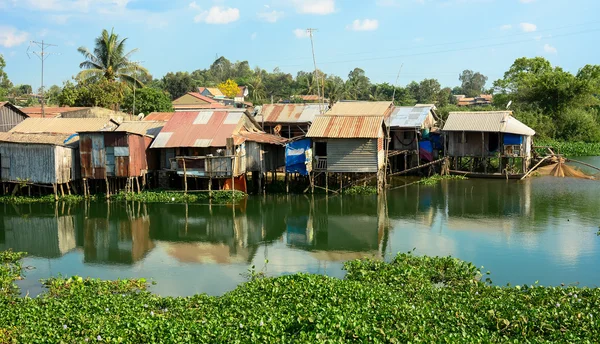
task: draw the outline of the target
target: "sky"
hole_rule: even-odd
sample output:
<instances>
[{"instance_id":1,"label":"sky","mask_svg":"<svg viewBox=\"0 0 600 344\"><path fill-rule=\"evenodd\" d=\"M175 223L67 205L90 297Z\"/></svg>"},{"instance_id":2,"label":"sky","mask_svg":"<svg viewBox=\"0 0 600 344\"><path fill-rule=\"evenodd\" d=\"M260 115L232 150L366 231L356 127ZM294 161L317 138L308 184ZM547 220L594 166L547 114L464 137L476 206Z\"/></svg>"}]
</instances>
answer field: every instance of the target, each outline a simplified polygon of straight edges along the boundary
<instances>
[{"instance_id":1,"label":"sky","mask_svg":"<svg viewBox=\"0 0 600 344\"><path fill-rule=\"evenodd\" d=\"M458 75L465 69L478 71L489 77L487 86L503 75L516 58L542 56L552 63L574 73L586 64L600 64L600 18L600 1L594 0L275 0L0 0L0 54L4 55L7 66L5 70L14 84L30 84L36 89L41 85L41 61L30 52L41 50L30 41L42 41L56 45L47 48L44 77L46 87L69 80L80 71L79 65L84 59L76 50L81 45L93 49L94 39L105 29L112 29L122 37L127 37L127 49L138 49L132 58L146 67L156 79L169 72L207 69L217 56L224 56L232 61L247 60L252 67L258 66L269 71L276 68L294 75L300 70L314 70L310 43L306 28L314 28L314 44L317 66L326 73L337 74L345 79L350 71L357 67L364 69L371 82L395 83L399 73L398 85L405 85L414 80L437 78L443 86L459 86Z\"/></svg>"}]
</instances>

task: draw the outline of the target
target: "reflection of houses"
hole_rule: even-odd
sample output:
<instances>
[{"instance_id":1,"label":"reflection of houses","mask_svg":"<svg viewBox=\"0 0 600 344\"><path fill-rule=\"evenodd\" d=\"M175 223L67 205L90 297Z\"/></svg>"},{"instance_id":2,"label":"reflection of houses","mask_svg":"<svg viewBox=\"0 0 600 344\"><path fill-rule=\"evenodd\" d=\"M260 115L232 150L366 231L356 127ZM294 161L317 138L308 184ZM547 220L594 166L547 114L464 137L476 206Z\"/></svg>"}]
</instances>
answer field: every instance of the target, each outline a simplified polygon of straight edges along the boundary
<instances>
[{"instance_id":1,"label":"reflection of houses","mask_svg":"<svg viewBox=\"0 0 600 344\"><path fill-rule=\"evenodd\" d=\"M315 117L321 113L327 111L329 107L327 104L267 104L257 108L258 112L255 118L263 127L267 133L277 134L287 138L297 137L306 135Z\"/></svg>"},{"instance_id":2,"label":"reflection of houses","mask_svg":"<svg viewBox=\"0 0 600 344\"><path fill-rule=\"evenodd\" d=\"M10 130L27 118L30 117L18 108L8 102L0 102L0 132L6 132Z\"/></svg>"},{"instance_id":3,"label":"reflection of houses","mask_svg":"<svg viewBox=\"0 0 600 344\"><path fill-rule=\"evenodd\" d=\"M493 111L491 112L451 112L444 126L443 131L446 137L447 147L447 156L452 158L453 170L460 171L491 173L490 175L502 176L507 175L518 176L528 171L532 155L532 139L535 131L513 117L511 111ZM500 162L495 167L491 161L496 158L500 158Z\"/></svg>"},{"instance_id":4,"label":"reflection of houses","mask_svg":"<svg viewBox=\"0 0 600 344\"><path fill-rule=\"evenodd\" d=\"M3 229L0 229L3 234L4 244L0 243L0 250L11 249L18 252L26 252L32 256L48 258L55 258L60 257L72 250L76 247L75 226L75 217L71 215L63 215L55 216L54 214L43 216L30 215L24 216L11 216L5 215L3 218Z\"/></svg>"},{"instance_id":5,"label":"reflection of houses","mask_svg":"<svg viewBox=\"0 0 600 344\"><path fill-rule=\"evenodd\" d=\"M83 223L84 231L84 250L85 262L98 263L121 264L132 264L139 261L144 258L147 253L154 248L154 244L150 239L150 220L148 214L140 213L133 209L137 206L127 203L127 216L111 216L110 207L119 206L123 206L120 204L97 204L96 207L107 207L104 217L96 217L90 216L84 219Z\"/></svg>"},{"instance_id":6,"label":"reflection of houses","mask_svg":"<svg viewBox=\"0 0 600 344\"><path fill-rule=\"evenodd\" d=\"M438 118L436 114L434 105L417 105L413 107L395 107L387 122L391 139L389 148L390 162L392 166L392 171L396 171L419 165L419 156L420 140L429 138L431 131L434 127Z\"/></svg>"},{"instance_id":7,"label":"reflection of houses","mask_svg":"<svg viewBox=\"0 0 600 344\"><path fill-rule=\"evenodd\" d=\"M152 213L152 222L151 235L154 240L163 241L169 255L181 262L212 263L239 263L250 262L253 258L259 244L264 236L260 226L249 223L246 213L236 211L227 207L211 207L200 205L168 205L156 213Z\"/></svg>"}]
</instances>

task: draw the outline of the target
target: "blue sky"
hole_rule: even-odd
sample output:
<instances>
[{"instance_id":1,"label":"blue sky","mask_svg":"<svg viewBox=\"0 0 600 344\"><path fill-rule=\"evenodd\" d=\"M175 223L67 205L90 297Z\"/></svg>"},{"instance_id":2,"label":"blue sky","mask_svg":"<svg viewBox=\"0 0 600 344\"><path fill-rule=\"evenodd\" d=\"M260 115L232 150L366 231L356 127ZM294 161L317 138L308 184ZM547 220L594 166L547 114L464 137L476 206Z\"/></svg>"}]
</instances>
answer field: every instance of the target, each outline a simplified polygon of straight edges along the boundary
<instances>
[{"instance_id":1,"label":"blue sky","mask_svg":"<svg viewBox=\"0 0 600 344\"><path fill-rule=\"evenodd\" d=\"M169 71L191 71L208 67L218 54L233 60L248 60L252 67L259 66L270 71L277 67L294 75L300 70L313 69L310 44L305 28L316 28L315 45L318 68L345 78L354 67L362 67L373 82L394 82L401 65L402 69L399 84L404 85L413 80L436 77L445 87L458 85L458 74L465 69L478 70L489 77L488 84L501 77L516 58L542 56L573 73L586 64L600 64L600 18L600 1L590 0L291 0L0 0L0 53L5 57L9 78L16 84L25 83L37 88L40 84L40 61L35 57L29 59L26 53L30 40L44 40L59 46L48 49L55 54L46 59L45 85L61 84L79 71L79 63L83 60L76 50L80 46L93 47L93 40L104 28L113 29L123 37L128 37L128 47L140 49L132 59L142 61L154 77L161 77Z\"/></svg>"}]
</instances>

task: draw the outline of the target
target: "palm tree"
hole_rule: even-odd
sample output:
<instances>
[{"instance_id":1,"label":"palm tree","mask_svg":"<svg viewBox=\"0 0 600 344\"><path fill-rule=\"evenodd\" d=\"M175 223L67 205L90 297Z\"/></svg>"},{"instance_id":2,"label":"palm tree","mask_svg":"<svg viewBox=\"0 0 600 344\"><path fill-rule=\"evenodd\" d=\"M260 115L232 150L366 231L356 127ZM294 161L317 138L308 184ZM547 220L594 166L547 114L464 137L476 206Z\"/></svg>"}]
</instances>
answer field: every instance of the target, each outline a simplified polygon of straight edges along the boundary
<instances>
[{"instance_id":1,"label":"palm tree","mask_svg":"<svg viewBox=\"0 0 600 344\"><path fill-rule=\"evenodd\" d=\"M137 48L125 53L125 44L127 38L120 39L118 35L113 30L109 33L105 28L99 37L96 38L95 45L93 53L83 46L77 49L84 56L86 60L80 64L80 68L85 69L78 74L78 79L89 81L96 81L102 78L112 81L120 81L129 84L135 84L140 87L144 85L139 78L150 76L148 72L145 68L130 61L130 56L137 51Z\"/></svg>"}]
</instances>

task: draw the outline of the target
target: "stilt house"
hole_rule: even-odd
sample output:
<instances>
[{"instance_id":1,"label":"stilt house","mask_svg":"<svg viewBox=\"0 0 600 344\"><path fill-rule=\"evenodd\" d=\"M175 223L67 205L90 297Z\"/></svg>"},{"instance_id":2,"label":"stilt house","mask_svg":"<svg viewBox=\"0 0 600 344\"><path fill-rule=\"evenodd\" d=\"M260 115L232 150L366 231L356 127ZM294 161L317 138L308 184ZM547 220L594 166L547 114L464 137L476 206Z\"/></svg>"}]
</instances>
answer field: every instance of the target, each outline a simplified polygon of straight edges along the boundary
<instances>
[{"instance_id":1,"label":"stilt house","mask_svg":"<svg viewBox=\"0 0 600 344\"><path fill-rule=\"evenodd\" d=\"M478 173L493 175L506 175L519 176L528 171L532 155L532 141L535 131L513 117L511 111L493 111L491 112L450 112L443 129L447 146L446 152L448 157L452 158L451 166L456 171L462 171L471 172L474 177ZM498 159L497 166L493 163Z\"/></svg>"},{"instance_id":2,"label":"stilt house","mask_svg":"<svg viewBox=\"0 0 600 344\"><path fill-rule=\"evenodd\" d=\"M67 184L80 178L79 149L77 131L98 130L109 127L116 127L117 123L112 120L91 118L85 119L71 119L55 118L51 119L29 118L6 133L0 133L0 176L3 183L27 184L41 186L59 187L63 189L63 184Z\"/></svg>"},{"instance_id":3,"label":"stilt house","mask_svg":"<svg viewBox=\"0 0 600 344\"><path fill-rule=\"evenodd\" d=\"M316 116L329 110L329 104L266 104L257 108L257 113L255 117L256 121L262 126L265 132L278 135L291 139L291 138L305 136Z\"/></svg>"},{"instance_id":4,"label":"stilt house","mask_svg":"<svg viewBox=\"0 0 600 344\"><path fill-rule=\"evenodd\" d=\"M350 101L346 102L338 102L325 114L316 116L306 136L313 140L313 172L350 173L377 173L383 170L385 162L384 145L385 134L384 129L384 119L392 112L392 102L383 102Z\"/></svg>"},{"instance_id":5,"label":"stilt house","mask_svg":"<svg viewBox=\"0 0 600 344\"><path fill-rule=\"evenodd\" d=\"M160 166L163 171L176 172L179 176L212 179L239 177L249 172L263 173L275 170L285 165L284 145L287 140L275 135L271 135L264 132L248 111L241 109L230 108L189 112L176 112L165 125L150 147L160 152Z\"/></svg>"},{"instance_id":6,"label":"stilt house","mask_svg":"<svg viewBox=\"0 0 600 344\"><path fill-rule=\"evenodd\" d=\"M159 169L159 157L149 150L151 142L164 126L165 122L137 121L139 122L125 122L115 128L113 127L98 131L79 132L79 146L82 178L87 179L115 180L115 185L121 185L133 191L133 180L138 189L146 184L146 176L150 171Z\"/></svg>"}]
</instances>

